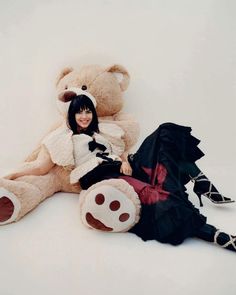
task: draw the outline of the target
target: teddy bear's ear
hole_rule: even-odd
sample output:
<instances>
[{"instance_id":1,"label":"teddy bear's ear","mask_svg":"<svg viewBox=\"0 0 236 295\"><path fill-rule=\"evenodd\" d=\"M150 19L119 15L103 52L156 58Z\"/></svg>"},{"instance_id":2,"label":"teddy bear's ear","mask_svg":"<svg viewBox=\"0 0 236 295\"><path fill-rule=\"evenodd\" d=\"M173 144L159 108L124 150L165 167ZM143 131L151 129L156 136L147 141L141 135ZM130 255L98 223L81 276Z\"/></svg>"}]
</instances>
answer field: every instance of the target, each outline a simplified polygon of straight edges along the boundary
<instances>
[{"instance_id":1,"label":"teddy bear's ear","mask_svg":"<svg viewBox=\"0 0 236 295\"><path fill-rule=\"evenodd\" d=\"M128 71L121 65L115 64L111 66L110 66L107 68L106 69L107 72L109 72L113 73L122 74L123 77L119 83L122 91L125 91L128 87L130 79L130 77Z\"/></svg>"},{"instance_id":2,"label":"teddy bear's ear","mask_svg":"<svg viewBox=\"0 0 236 295\"><path fill-rule=\"evenodd\" d=\"M58 84L62 78L74 70L73 69L72 67L67 67L63 69L59 75L56 80L56 85L58 85Z\"/></svg>"}]
</instances>

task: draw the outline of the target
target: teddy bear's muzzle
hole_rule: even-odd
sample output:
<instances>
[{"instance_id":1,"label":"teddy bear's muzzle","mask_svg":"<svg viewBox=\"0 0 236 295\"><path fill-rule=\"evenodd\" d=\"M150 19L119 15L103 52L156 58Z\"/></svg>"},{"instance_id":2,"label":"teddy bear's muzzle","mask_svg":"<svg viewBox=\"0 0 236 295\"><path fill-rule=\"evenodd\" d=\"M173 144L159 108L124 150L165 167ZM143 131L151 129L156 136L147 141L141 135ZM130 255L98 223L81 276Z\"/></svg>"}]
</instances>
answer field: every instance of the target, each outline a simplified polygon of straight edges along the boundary
<instances>
[{"instance_id":1,"label":"teddy bear's muzzle","mask_svg":"<svg viewBox=\"0 0 236 295\"><path fill-rule=\"evenodd\" d=\"M73 91L69 90L71 91L65 91L59 94L58 99L63 102L68 102L72 100L73 98L77 96L77 94Z\"/></svg>"}]
</instances>

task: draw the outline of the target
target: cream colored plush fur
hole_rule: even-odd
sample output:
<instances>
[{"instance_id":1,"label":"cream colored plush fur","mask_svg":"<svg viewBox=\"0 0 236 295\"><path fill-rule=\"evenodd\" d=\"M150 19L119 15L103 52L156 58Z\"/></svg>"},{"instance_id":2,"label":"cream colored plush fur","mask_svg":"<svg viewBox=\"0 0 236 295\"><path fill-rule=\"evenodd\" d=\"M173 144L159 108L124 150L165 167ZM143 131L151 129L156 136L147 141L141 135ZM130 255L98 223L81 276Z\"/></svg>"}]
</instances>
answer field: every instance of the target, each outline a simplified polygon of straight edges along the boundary
<instances>
[{"instance_id":1,"label":"cream colored plush fur","mask_svg":"<svg viewBox=\"0 0 236 295\"><path fill-rule=\"evenodd\" d=\"M18 220L35 208L38 204L58 191L79 193L81 189L79 184L71 185L69 179L70 173L73 167L73 159L64 157L62 153L58 163L52 156L51 161L58 164L52 165L48 172L43 163L51 156L44 144L42 139L42 144L29 156L24 164L26 168L29 166L35 168L35 175L27 175L19 177L13 180L6 179L4 178L0 179L0 225L6 224ZM139 132L139 127L136 121L129 115L121 113L123 105L123 92L127 89L129 82L129 75L126 69L120 65L114 65L107 67L103 67L96 65L83 66L79 71L69 68L64 69L58 77L56 85L59 97L62 92L71 87L81 88L85 84L88 92L97 100L97 112L99 117L99 121L105 123L112 123L118 126L122 129L122 141L125 146L124 156L128 153L129 149L136 143ZM65 124L65 116L67 103L59 102L61 111L64 116L61 124L57 129L53 128L52 132L59 132L62 125ZM114 134L107 132L107 138L117 145L119 144L119 138ZM121 74L123 78L120 82L117 79L115 73ZM54 145L54 156L59 157ZM65 149L71 148L65 141Z\"/></svg>"}]
</instances>

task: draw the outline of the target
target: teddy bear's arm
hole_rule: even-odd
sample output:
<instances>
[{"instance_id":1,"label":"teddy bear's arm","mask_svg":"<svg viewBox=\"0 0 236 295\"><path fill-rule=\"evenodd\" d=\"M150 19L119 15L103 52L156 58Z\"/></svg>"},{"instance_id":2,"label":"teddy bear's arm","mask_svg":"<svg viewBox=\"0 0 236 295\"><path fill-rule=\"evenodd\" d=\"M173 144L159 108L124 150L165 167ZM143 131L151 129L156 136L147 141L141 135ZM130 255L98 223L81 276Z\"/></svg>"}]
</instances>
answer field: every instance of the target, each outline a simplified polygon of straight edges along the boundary
<instances>
[{"instance_id":1,"label":"teddy bear's arm","mask_svg":"<svg viewBox=\"0 0 236 295\"><path fill-rule=\"evenodd\" d=\"M29 154L25 160L26 162L30 162L36 160L41 150L41 143L40 143L39 143L36 148L32 151L30 155ZM40 142L42 142L43 139L49 134L58 128L64 123L62 117L61 119L51 126L51 127L47 132L41 139Z\"/></svg>"},{"instance_id":2,"label":"teddy bear's arm","mask_svg":"<svg viewBox=\"0 0 236 295\"><path fill-rule=\"evenodd\" d=\"M115 121L116 124L124 131L124 135L122 137L123 141L124 139L125 147L125 152L127 152L128 153L133 146L137 143L140 131L140 128L138 122L134 121L126 120L122 121Z\"/></svg>"},{"instance_id":3,"label":"teddy bear's arm","mask_svg":"<svg viewBox=\"0 0 236 295\"><path fill-rule=\"evenodd\" d=\"M43 145L39 153L37 159L31 162L26 162L24 163L17 169L10 174L4 177L4 178L12 180L22 176L29 175L43 175L49 172L54 165L55 165L52 161L50 156L48 152L44 146Z\"/></svg>"},{"instance_id":4,"label":"teddy bear's arm","mask_svg":"<svg viewBox=\"0 0 236 295\"><path fill-rule=\"evenodd\" d=\"M121 112L112 116L100 118L100 122L117 124L115 125L119 126L124 132L124 136L123 134L122 139L124 140L125 146L125 151L127 151L127 152L137 143L140 132L140 129L139 124L134 118L131 114L126 114Z\"/></svg>"},{"instance_id":5,"label":"teddy bear's arm","mask_svg":"<svg viewBox=\"0 0 236 295\"><path fill-rule=\"evenodd\" d=\"M124 133L124 136L123 134L122 138L125 144L125 148L124 152L120 155L121 161L122 159L121 172L124 173L126 175L130 175L132 174L132 170L129 164L128 157L128 156L131 152L132 147L135 145L138 139L139 131L139 126L137 122L133 121L116 121L116 123L119 127L123 129Z\"/></svg>"}]
</instances>

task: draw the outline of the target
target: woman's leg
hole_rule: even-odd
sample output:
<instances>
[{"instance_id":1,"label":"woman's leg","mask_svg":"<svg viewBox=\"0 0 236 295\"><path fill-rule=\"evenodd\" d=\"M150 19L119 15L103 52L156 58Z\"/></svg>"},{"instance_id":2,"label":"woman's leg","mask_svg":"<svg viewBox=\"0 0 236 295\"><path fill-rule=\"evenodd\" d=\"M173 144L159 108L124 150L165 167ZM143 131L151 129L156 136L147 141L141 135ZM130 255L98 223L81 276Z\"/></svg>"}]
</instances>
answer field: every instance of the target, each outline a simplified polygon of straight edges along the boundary
<instances>
[{"instance_id":1,"label":"woman's leg","mask_svg":"<svg viewBox=\"0 0 236 295\"><path fill-rule=\"evenodd\" d=\"M161 126L145 139L136 153L129 158L133 171L133 177L152 185L157 185L159 182L158 175L163 175L162 166L166 172L166 179L164 182L164 189L173 192L180 191L185 191L185 184L192 180L194 183L194 191L198 196L200 200L200 204L202 207L201 196L203 195L210 199L213 202L218 204L234 202L228 198L223 197L204 174L200 170L195 163L199 159L205 154L198 148L199 140L191 135L191 128L177 125L172 123L161 124Z\"/></svg>"},{"instance_id":2,"label":"woman's leg","mask_svg":"<svg viewBox=\"0 0 236 295\"><path fill-rule=\"evenodd\" d=\"M189 180L190 180L195 177L197 177L201 171L195 163L189 162L180 162L180 168L181 172L185 174L187 176L189 176Z\"/></svg>"},{"instance_id":3,"label":"woman's leg","mask_svg":"<svg viewBox=\"0 0 236 295\"><path fill-rule=\"evenodd\" d=\"M183 174L188 175L190 180L194 182L194 186L193 191L197 194L198 198L199 196L200 206L204 206L203 205L201 198L202 194L203 195L208 198L208 199L214 203L218 204L231 203L235 201L225 197L221 194L220 194L216 188L211 182L201 171L195 163L187 162L181 162L180 165L180 169Z\"/></svg>"},{"instance_id":4,"label":"woman's leg","mask_svg":"<svg viewBox=\"0 0 236 295\"><path fill-rule=\"evenodd\" d=\"M214 226L207 224L205 224L199 231L196 235L196 237L209 242L213 242L223 248L236 252L236 236L233 236L221 231L216 229Z\"/></svg>"}]
</instances>

